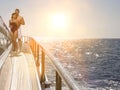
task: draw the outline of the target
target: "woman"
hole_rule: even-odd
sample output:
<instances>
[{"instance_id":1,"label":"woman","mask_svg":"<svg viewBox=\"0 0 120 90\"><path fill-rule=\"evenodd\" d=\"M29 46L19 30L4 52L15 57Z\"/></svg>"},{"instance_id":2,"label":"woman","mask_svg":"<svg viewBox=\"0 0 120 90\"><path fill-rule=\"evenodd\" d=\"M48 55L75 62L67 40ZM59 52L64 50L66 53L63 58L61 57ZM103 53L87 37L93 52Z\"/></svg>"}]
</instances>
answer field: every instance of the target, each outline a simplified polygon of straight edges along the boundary
<instances>
[{"instance_id":1,"label":"woman","mask_svg":"<svg viewBox=\"0 0 120 90\"><path fill-rule=\"evenodd\" d=\"M18 36L18 24L17 17L16 13L12 13L11 19L9 21L9 26L11 30L11 34L13 47L13 51L17 51L17 44L16 40Z\"/></svg>"}]
</instances>

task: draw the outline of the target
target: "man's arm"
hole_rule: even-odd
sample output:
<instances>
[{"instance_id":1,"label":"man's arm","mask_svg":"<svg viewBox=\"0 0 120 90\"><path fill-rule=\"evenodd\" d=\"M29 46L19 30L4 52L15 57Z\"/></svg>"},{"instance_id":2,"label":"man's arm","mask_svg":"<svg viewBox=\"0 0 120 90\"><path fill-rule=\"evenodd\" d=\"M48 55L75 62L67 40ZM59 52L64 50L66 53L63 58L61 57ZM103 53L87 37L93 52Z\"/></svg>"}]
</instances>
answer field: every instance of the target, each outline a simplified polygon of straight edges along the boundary
<instances>
[{"instance_id":1,"label":"man's arm","mask_svg":"<svg viewBox=\"0 0 120 90\"><path fill-rule=\"evenodd\" d=\"M24 25L25 25L25 22L23 16L20 21L21 24Z\"/></svg>"}]
</instances>

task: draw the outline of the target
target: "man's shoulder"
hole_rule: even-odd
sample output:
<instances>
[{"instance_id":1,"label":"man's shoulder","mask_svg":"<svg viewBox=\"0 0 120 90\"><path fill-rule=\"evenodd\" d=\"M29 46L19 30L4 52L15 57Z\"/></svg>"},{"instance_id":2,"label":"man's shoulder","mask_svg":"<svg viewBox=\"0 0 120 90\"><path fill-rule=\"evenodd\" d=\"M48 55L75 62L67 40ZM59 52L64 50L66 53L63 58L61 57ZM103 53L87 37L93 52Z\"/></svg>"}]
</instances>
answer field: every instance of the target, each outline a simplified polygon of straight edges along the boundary
<instances>
[{"instance_id":1,"label":"man's shoulder","mask_svg":"<svg viewBox=\"0 0 120 90\"><path fill-rule=\"evenodd\" d=\"M18 16L17 19L21 25L24 25L25 24L24 19L22 16Z\"/></svg>"},{"instance_id":2,"label":"man's shoulder","mask_svg":"<svg viewBox=\"0 0 120 90\"><path fill-rule=\"evenodd\" d=\"M24 18L22 16L18 16L17 19L19 19Z\"/></svg>"}]
</instances>

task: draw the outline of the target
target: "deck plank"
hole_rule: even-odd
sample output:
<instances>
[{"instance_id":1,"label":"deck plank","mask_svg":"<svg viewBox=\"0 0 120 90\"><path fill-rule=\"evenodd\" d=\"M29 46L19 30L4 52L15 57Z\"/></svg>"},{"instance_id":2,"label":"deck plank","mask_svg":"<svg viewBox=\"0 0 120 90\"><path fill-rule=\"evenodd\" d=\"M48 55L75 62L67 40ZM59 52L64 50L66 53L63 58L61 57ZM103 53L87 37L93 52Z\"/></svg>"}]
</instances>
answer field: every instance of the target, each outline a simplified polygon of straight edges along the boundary
<instances>
[{"instance_id":1,"label":"deck plank","mask_svg":"<svg viewBox=\"0 0 120 90\"><path fill-rule=\"evenodd\" d=\"M37 72L35 64L34 59L31 53L22 52L17 55L13 56L11 56L9 55L2 68L0 72L0 90L41 90L40 84L38 80L39 80L37 74ZM23 48L23 52L25 49L25 51L29 49L28 46L24 45Z\"/></svg>"},{"instance_id":2,"label":"deck plank","mask_svg":"<svg viewBox=\"0 0 120 90\"><path fill-rule=\"evenodd\" d=\"M39 90L41 86L38 85L39 79L38 79L38 76L35 75L37 74L37 70L36 67L34 67L35 66L34 58L33 55L31 54L31 51L30 48L27 45L24 45L24 48L23 49L24 49L23 51L26 59L26 58L28 65L29 68L29 71L30 71L31 85L32 85L32 90ZM38 88L37 86L39 86ZM26 50L24 51L24 50ZM25 49L24 48L25 48Z\"/></svg>"},{"instance_id":3,"label":"deck plank","mask_svg":"<svg viewBox=\"0 0 120 90\"><path fill-rule=\"evenodd\" d=\"M13 71L12 80L11 84L12 82L11 86L11 90L31 90L30 87L31 89L30 85L31 87L30 83L31 85L30 80L29 73L28 69L29 71L26 60L22 52L21 54L20 52L19 56L15 56L12 58L13 66Z\"/></svg>"},{"instance_id":4,"label":"deck plank","mask_svg":"<svg viewBox=\"0 0 120 90\"><path fill-rule=\"evenodd\" d=\"M12 61L11 57L8 57L7 60L0 71L0 90L9 90L10 88L11 83L12 71Z\"/></svg>"}]
</instances>

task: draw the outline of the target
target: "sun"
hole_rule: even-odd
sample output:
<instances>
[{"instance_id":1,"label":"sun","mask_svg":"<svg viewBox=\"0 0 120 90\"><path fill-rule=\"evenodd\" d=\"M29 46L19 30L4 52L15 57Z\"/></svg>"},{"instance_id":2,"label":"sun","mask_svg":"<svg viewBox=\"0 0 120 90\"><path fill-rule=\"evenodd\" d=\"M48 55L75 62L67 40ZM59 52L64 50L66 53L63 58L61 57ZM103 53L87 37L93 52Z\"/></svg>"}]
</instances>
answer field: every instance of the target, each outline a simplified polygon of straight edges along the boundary
<instances>
[{"instance_id":1,"label":"sun","mask_svg":"<svg viewBox=\"0 0 120 90\"><path fill-rule=\"evenodd\" d=\"M56 14L52 16L51 22L51 26L52 28L57 30L64 29L66 28L67 24L67 17L63 14Z\"/></svg>"},{"instance_id":2,"label":"sun","mask_svg":"<svg viewBox=\"0 0 120 90\"><path fill-rule=\"evenodd\" d=\"M53 17L52 21L53 19L52 23L54 28L64 28L65 27L66 19L65 21L65 16L63 14L60 14L53 16Z\"/></svg>"}]
</instances>

